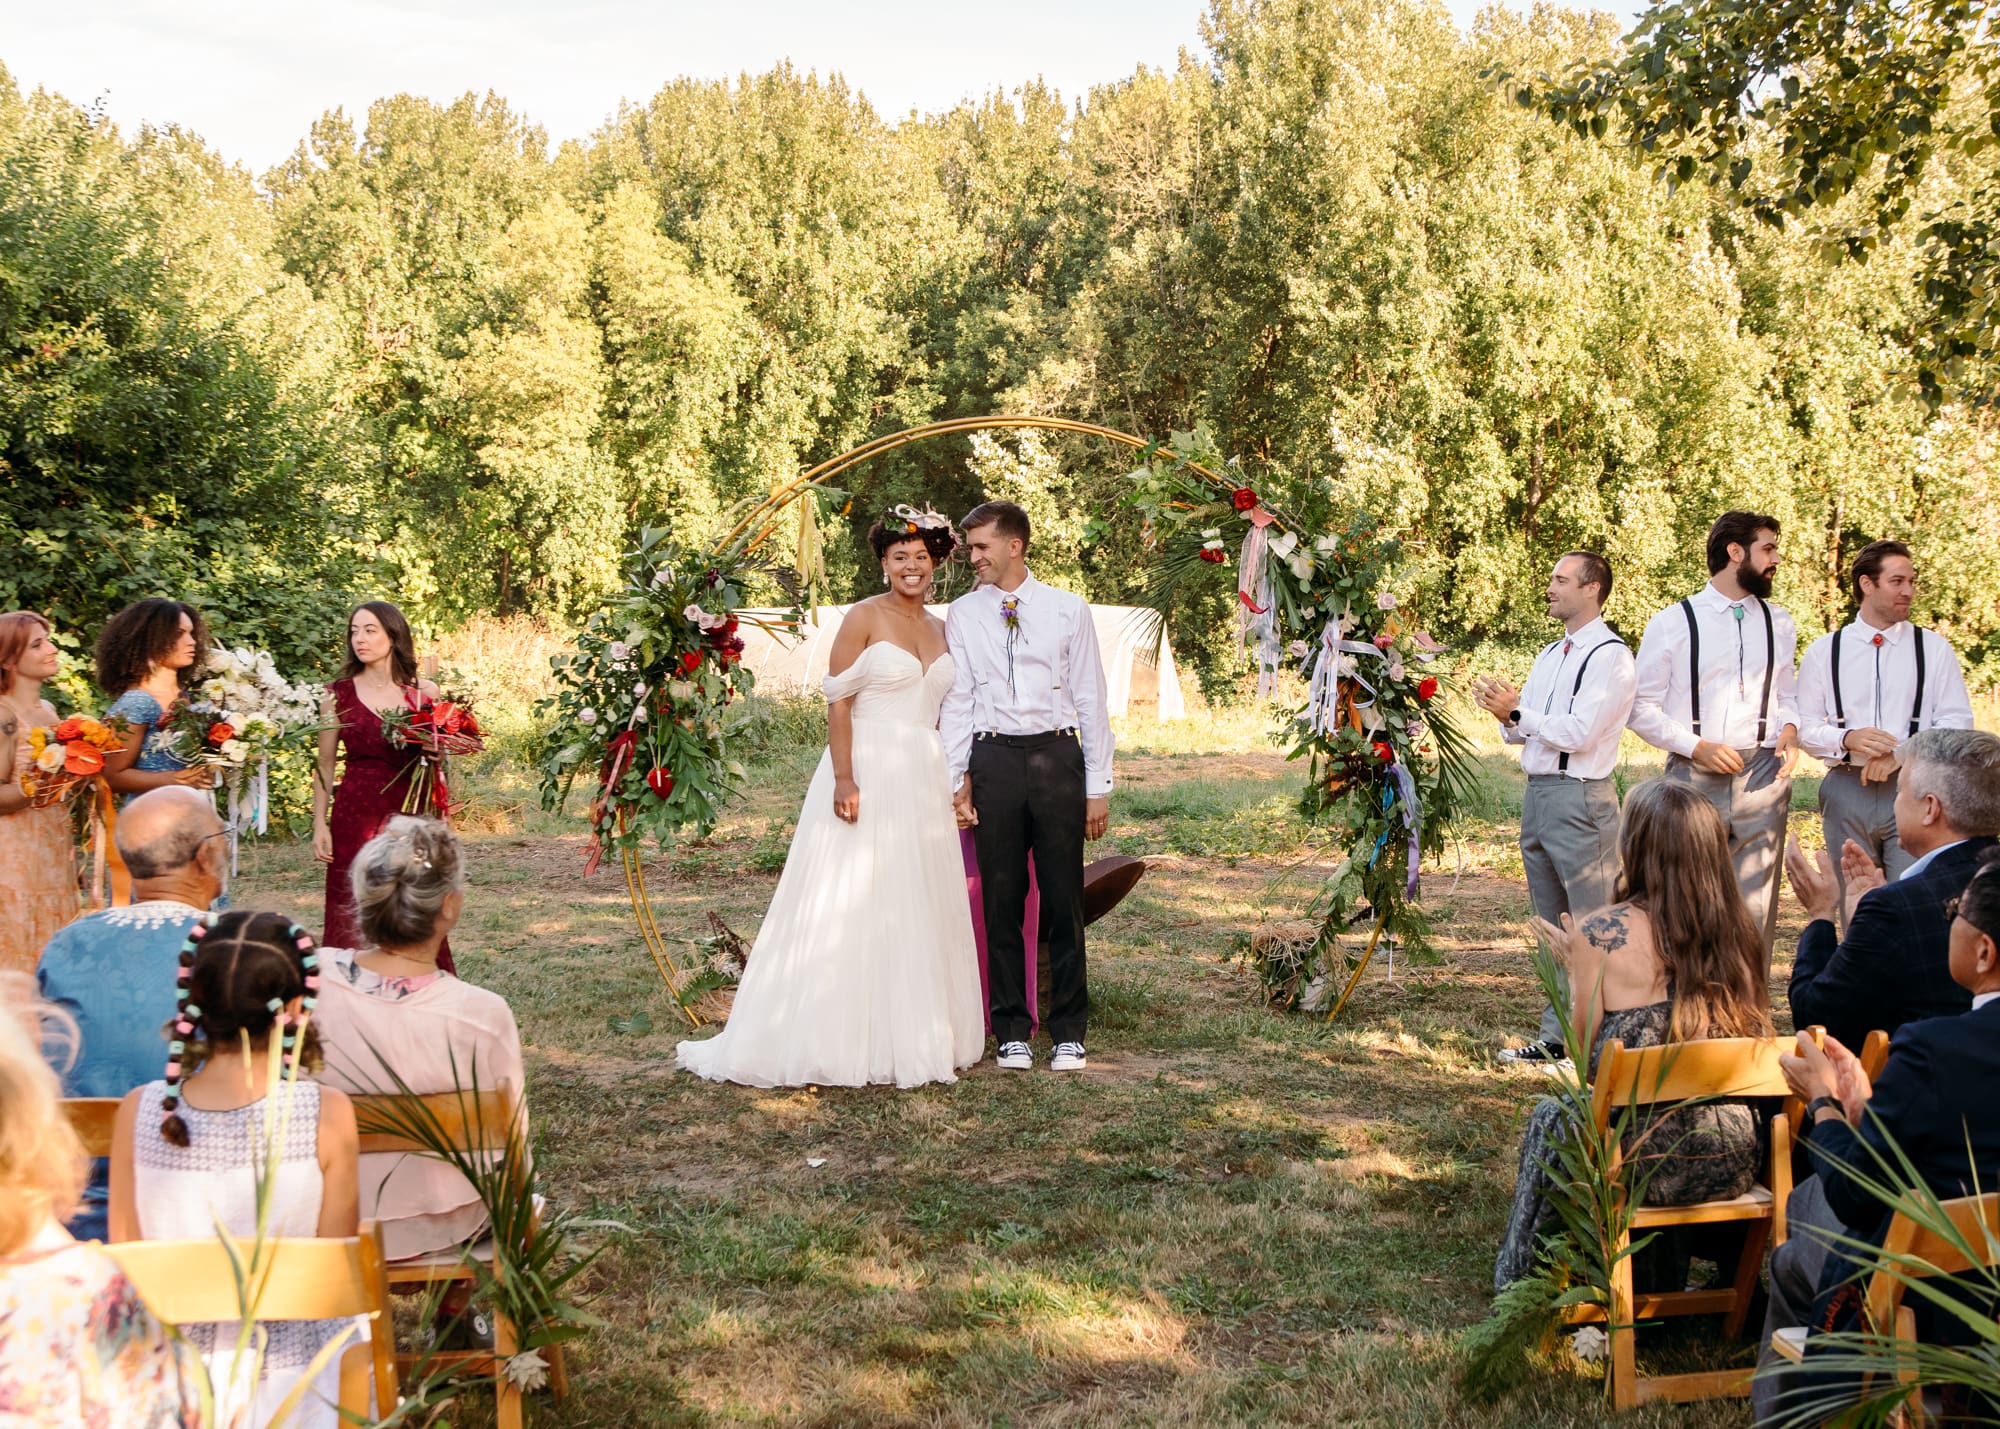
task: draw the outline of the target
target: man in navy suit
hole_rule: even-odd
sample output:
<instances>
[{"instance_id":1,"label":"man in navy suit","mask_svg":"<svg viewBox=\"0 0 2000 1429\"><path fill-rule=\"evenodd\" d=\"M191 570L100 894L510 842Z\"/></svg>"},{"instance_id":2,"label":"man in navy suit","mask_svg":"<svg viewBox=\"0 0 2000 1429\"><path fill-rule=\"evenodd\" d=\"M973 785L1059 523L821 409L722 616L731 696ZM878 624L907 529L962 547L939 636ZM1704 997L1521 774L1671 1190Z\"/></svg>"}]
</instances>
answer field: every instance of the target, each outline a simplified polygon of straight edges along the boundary
<instances>
[{"instance_id":1,"label":"man in navy suit","mask_svg":"<svg viewBox=\"0 0 2000 1429\"><path fill-rule=\"evenodd\" d=\"M1931 729L1912 736L1902 748L1902 770L1893 807L1899 840L1916 861L1892 883L1852 839L1840 850L1848 903L1845 940L1836 931L1842 900L1827 851L1810 860L1793 838L1786 850L1786 871L1810 919L1799 941L1789 993L1793 1024L1801 1029L1818 1024L1851 1048L1860 1048L1870 1029L1892 1032L1911 1021L1963 1012L1970 998L1948 969L1949 919L1944 907L1964 889L2000 831L2000 737L1977 730Z\"/></svg>"},{"instance_id":2,"label":"man in navy suit","mask_svg":"<svg viewBox=\"0 0 2000 1429\"><path fill-rule=\"evenodd\" d=\"M1823 1052L1801 1033L1795 1055L1781 1059L1787 1081L1808 1103L1806 1122L1817 1174L1800 1183L1787 1204L1789 1237L1772 1255L1764 1354L1752 1392L1759 1424L1772 1423L1794 1404L1781 1402L1788 1392L1825 1392L1824 1382L1807 1387L1770 1349L1771 1336L1780 1327L1807 1325L1814 1331L1858 1327L1859 1298L1866 1289L1851 1249L1835 1249L1828 1232L1880 1244L1891 1213L1861 1180L1890 1181L1896 1161L1891 1142L1940 1201L1994 1188L2000 1173L2000 1049L2000 854L1990 855L1948 910L1947 967L1970 1001L1970 1011L1910 1022L1897 1031L1879 1083L1872 1086L1853 1052L1830 1036ZM1947 1339L1953 1326L1940 1315L1934 1333Z\"/></svg>"}]
</instances>

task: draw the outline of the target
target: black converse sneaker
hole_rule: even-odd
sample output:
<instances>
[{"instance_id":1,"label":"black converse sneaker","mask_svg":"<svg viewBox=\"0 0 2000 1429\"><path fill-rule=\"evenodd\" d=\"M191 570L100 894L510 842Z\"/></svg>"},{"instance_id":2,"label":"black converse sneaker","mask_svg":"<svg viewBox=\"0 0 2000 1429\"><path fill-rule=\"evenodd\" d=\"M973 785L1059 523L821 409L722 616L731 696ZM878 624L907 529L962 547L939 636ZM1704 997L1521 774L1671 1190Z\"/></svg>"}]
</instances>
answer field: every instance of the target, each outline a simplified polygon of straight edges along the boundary
<instances>
[{"instance_id":1,"label":"black converse sneaker","mask_svg":"<svg viewBox=\"0 0 2000 1429\"><path fill-rule=\"evenodd\" d=\"M1028 1042L1015 1040L1001 1043L998 1049L997 1064L1001 1069L1016 1070L1026 1070L1032 1067L1032 1052Z\"/></svg>"},{"instance_id":2,"label":"black converse sneaker","mask_svg":"<svg viewBox=\"0 0 2000 1429\"><path fill-rule=\"evenodd\" d=\"M1504 1048L1496 1053L1496 1060L1509 1065L1552 1069L1568 1063L1564 1048L1559 1043L1536 1041L1517 1048Z\"/></svg>"},{"instance_id":3,"label":"black converse sneaker","mask_svg":"<svg viewBox=\"0 0 2000 1429\"><path fill-rule=\"evenodd\" d=\"M1055 1072L1082 1070L1086 1065L1086 1056L1084 1044L1074 1041L1067 1041L1056 1045L1050 1067Z\"/></svg>"}]
</instances>

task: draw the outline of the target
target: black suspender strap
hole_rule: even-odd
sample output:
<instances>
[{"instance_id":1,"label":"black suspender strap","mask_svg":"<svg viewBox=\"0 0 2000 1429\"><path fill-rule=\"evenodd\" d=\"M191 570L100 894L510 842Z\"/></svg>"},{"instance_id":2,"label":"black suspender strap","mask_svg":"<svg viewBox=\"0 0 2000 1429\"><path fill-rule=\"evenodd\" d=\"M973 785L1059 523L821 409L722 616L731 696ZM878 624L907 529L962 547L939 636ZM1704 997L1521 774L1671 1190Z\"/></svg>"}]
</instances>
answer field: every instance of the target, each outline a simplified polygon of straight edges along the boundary
<instances>
[{"instance_id":1,"label":"black suspender strap","mask_svg":"<svg viewBox=\"0 0 2000 1429\"><path fill-rule=\"evenodd\" d=\"M1697 617L1691 599L1683 599L1680 604L1688 624L1690 643L1689 663L1691 723L1692 731L1699 740L1702 732L1702 724L1699 693L1700 685L1700 643Z\"/></svg>"},{"instance_id":2,"label":"black suspender strap","mask_svg":"<svg viewBox=\"0 0 2000 1429\"><path fill-rule=\"evenodd\" d=\"M1915 643L1915 693L1908 731L1913 736L1920 732L1926 678L1925 633L1924 628L1912 626Z\"/></svg>"},{"instance_id":3,"label":"black suspender strap","mask_svg":"<svg viewBox=\"0 0 2000 1429\"><path fill-rule=\"evenodd\" d=\"M1845 626L1836 630L1831 637L1830 656L1830 681L1834 704L1836 728L1846 730L1840 671L1840 653Z\"/></svg>"},{"instance_id":4,"label":"black suspender strap","mask_svg":"<svg viewBox=\"0 0 2000 1429\"><path fill-rule=\"evenodd\" d=\"M1585 672L1592 657L1601 650L1611 645L1624 645L1623 640L1615 637L1593 647L1587 652L1579 667L1569 700L1568 708L1572 711L1575 699L1580 692ZM1567 772L1571 755L1568 751L1562 751L1559 756L1558 767L1559 772Z\"/></svg>"},{"instance_id":5,"label":"black suspender strap","mask_svg":"<svg viewBox=\"0 0 2000 1429\"><path fill-rule=\"evenodd\" d=\"M1762 597L1758 597L1758 602L1763 612L1767 634L1766 667L1764 676L1757 734L1757 746L1762 747L1765 738L1769 705L1775 666L1775 639L1773 618L1768 604Z\"/></svg>"}]
</instances>

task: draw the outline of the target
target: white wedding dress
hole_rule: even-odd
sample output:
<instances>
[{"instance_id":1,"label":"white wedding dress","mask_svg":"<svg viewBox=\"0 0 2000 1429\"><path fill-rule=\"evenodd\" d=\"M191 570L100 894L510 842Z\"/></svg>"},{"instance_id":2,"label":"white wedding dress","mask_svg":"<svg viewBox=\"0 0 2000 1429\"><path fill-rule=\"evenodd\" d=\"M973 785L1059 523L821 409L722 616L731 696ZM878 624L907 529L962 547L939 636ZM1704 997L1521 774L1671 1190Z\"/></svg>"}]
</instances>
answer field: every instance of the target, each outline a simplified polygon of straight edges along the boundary
<instances>
[{"instance_id":1,"label":"white wedding dress","mask_svg":"<svg viewBox=\"0 0 2000 1429\"><path fill-rule=\"evenodd\" d=\"M963 860L936 719L954 676L948 653L927 668L903 647L883 641L869 645L846 671L823 682L828 701L854 696L852 770L861 795L858 820L851 825L835 817L831 752L823 754L804 803L780 881L753 947L727 1023L717 1036L679 1043L677 1063L704 1078L761 1086L947 1083L984 1053L984 1017Z\"/></svg>"}]
</instances>

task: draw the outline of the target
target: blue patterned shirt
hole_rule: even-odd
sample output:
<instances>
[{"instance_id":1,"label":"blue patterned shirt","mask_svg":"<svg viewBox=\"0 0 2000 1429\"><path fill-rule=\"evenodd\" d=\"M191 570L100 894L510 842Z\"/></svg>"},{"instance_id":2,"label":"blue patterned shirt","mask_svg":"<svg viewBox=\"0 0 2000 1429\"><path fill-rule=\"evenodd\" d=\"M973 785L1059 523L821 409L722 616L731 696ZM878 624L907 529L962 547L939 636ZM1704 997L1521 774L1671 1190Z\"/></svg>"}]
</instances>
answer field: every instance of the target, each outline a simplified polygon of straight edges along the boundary
<instances>
[{"instance_id":1,"label":"blue patterned shirt","mask_svg":"<svg viewBox=\"0 0 2000 1429\"><path fill-rule=\"evenodd\" d=\"M177 956L190 927L205 911L173 900L149 900L85 915L57 931L46 945L36 970L41 997L70 1013L81 1033L76 1058L62 1078L65 1097L119 1097L162 1076L167 1050L162 1028L175 1011ZM78 1238L103 1238L109 1166L101 1159L94 1164L78 1216L69 1225Z\"/></svg>"}]
</instances>

